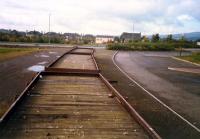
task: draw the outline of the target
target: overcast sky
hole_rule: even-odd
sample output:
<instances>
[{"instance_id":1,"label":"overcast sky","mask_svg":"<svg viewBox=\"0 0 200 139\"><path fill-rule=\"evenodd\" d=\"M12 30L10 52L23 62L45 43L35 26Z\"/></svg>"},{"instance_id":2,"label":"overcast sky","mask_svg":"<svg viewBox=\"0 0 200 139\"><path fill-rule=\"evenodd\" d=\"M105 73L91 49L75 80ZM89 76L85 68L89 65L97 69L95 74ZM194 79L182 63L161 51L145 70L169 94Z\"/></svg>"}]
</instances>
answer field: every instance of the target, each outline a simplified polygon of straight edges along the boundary
<instances>
[{"instance_id":1,"label":"overcast sky","mask_svg":"<svg viewBox=\"0 0 200 139\"><path fill-rule=\"evenodd\" d=\"M23 30L24 31L29 30L48 31L48 16L51 12L51 31L60 32L74 32L86 34L87 33L96 34L119 35L123 32L133 32L133 23L135 32L142 32L142 34L148 34L159 33L164 34L189 32L200 31L200 0L0 0L0 28Z\"/></svg>"}]
</instances>

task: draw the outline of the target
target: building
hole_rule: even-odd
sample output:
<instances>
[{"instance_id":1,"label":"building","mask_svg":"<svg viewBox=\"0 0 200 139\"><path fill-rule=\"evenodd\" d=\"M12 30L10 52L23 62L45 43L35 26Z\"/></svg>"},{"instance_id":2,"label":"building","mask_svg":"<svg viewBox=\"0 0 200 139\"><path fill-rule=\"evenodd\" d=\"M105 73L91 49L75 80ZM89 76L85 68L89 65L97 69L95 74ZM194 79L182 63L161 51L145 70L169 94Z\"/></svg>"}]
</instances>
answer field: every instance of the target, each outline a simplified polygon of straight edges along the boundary
<instances>
[{"instance_id":1,"label":"building","mask_svg":"<svg viewBox=\"0 0 200 139\"><path fill-rule=\"evenodd\" d=\"M89 43L94 43L95 41L95 36L94 36L90 34L85 34L87 35L83 35L82 38L83 41Z\"/></svg>"},{"instance_id":2,"label":"building","mask_svg":"<svg viewBox=\"0 0 200 139\"><path fill-rule=\"evenodd\" d=\"M43 34L39 32L34 30L35 31L31 31L27 32L29 31L26 32L26 36L31 38L35 36L41 36Z\"/></svg>"},{"instance_id":3,"label":"building","mask_svg":"<svg viewBox=\"0 0 200 139\"><path fill-rule=\"evenodd\" d=\"M114 36L109 36L101 35L97 35L95 40L96 44L100 44L112 42L114 41Z\"/></svg>"},{"instance_id":4,"label":"building","mask_svg":"<svg viewBox=\"0 0 200 139\"><path fill-rule=\"evenodd\" d=\"M65 39L65 41L79 41L81 39L81 35L80 35L76 33L64 33Z\"/></svg>"},{"instance_id":5,"label":"building","mask_svg":"<svg viewBox=\"0 0 200 139\"><path fill-rule=\"evenodd\" d=\"M141 33L129 33L125 32L121 34L123 35L120 36L120 40L123 42L127 42L131 40L138 41L136 40L141 40Z\"/></svg>"},{"instance_id":6,"label":"building","mask_svg":"<svg viewBox=\"0 0 200 139\"><path fill-rule=\"evenodd\" d=\"M200 42L197 42L197 44L200 48Z\"/></svg>"}]
</instances>

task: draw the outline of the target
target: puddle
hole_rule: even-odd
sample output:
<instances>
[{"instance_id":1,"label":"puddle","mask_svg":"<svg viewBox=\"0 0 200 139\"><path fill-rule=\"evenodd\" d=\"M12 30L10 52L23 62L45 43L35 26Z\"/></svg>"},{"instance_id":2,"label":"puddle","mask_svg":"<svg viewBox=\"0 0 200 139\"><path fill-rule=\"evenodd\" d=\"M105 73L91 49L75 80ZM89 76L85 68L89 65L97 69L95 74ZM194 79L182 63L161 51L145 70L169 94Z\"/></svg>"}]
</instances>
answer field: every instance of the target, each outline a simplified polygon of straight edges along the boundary
<instances>
[{"instance_id":1,"label":"puddle","mask_svg":"<svg viewBox=\"0 0 200 139\"><path fill-rule=\"evenodd\" d=\"M44 61L42 62L37 63L40 65L43 65L48 63L50 62Z\"/></svg>"},{"instance_id":2,"label":"puddle","mask_svg":"<svg viewBox=\"0 0 200 139\"><path fill-rule=\"evenodd\" d=\"M153 54L144 54L145 57L171 57L169 55L165 55Z\"/></svg>"},{"instance_id":3,"label":"puddle","mask_svg":"<svg viewBox=\"0 0 200 139\"><path fill-rule=\"evenodd\" d=\"M43 55L35 55L35 57L50 57L50 56L42 54Z\"/></svg>"},{"instance_id":4,"label":"puddle","mask_svg":"<svg viewBox=\"0 0 200 139\"><path fill-rule=\"evenodd\" d=\"M29 71L38 72L44 71L45 67L40 65L35 65L28 68Z\"/></svg>"},{"instance_id":5,"label":"puddle","mask_svg":"<svg viewBox=\"0 0 200 139\"><path fill-rule=\"evenodd\" d=\"M41 57L39 55L35 55L35 57Z\"/></svg>"},{"instance_id":6,"label":"puddle","mask_svg":"<svg viewBox=\"0 0 200 139\"><path fill-rule=\"evenodd\" d=\"M57 54L59 52L51 52L53 51L49 52L49 54Z\"/></svg>"},{"instance_id":7,"label":"puddle","mask_svg":"<svg viewBox=\"0 0 200 139\"><path fill-rule=\"evenodd\" d=\"M46 55L42 54L44 55L40 55L40 57L48 57L50 56Z\"/></svg>"}]
</instances>

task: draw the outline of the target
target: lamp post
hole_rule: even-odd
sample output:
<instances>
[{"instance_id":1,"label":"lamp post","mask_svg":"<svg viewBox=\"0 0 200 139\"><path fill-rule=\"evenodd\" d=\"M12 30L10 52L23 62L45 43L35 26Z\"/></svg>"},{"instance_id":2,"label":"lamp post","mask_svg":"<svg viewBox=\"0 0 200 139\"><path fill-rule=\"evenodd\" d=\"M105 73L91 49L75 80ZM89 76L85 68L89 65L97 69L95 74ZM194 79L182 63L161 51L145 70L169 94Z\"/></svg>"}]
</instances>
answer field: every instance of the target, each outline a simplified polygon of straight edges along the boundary
<instances>
[{"instance_id":1,"label":"lamp post","mask_svg":"<svg viewBox=\"0 0 200 139\"><path fill-rule=\"evenodd\" d=\"M50 22L51 14L49 12L49 45L51 40L50 39Z\"/></svg>"},{"instance_id":2,"label":"lamp post","mask_svg":"<svg viewBox=\"0 0 200 139\"><path fill-rule=\"evenodd\" d=\"M180 46L180 58L182 55L182 50L183 52L182 46ZM183 32L182 36L181 41L184 41L185 34Z\"/></svg>"},{"instance_id":3,"label":"lamp post","mask_svg":"<svg viewBox=\"0 0 200 139\"><path fill-rule=\"evenodd\" d=\"M134 22L133 25L133 30L132 41L134 41Z\"/></svg>"}]
</instances>

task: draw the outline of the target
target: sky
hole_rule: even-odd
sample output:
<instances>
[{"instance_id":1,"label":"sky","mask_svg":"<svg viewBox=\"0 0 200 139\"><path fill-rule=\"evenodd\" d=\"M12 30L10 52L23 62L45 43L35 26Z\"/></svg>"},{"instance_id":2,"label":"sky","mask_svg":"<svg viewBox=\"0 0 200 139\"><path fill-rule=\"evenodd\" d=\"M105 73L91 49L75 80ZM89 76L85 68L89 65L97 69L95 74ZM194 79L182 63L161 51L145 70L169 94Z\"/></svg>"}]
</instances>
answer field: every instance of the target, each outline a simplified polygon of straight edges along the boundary
<instances>
[{"instance_id":1,"label":"sky","mask_svg":"<svg viewBox=\"0 0 200 139\"><path fill-rule=\"evenodd\" d=\"M16 29L22 31L38 30L39 31L48 32L49 16L50 14L51 31L63 33L68 32L74 32L83 34L106 35L119 35L123 32L140 32L143 34L148 35L157 33L164 34L168 34L192 32L200 31L200 0L0 0L0 28L9 29Z\"/></svg>"}]
</instances>

